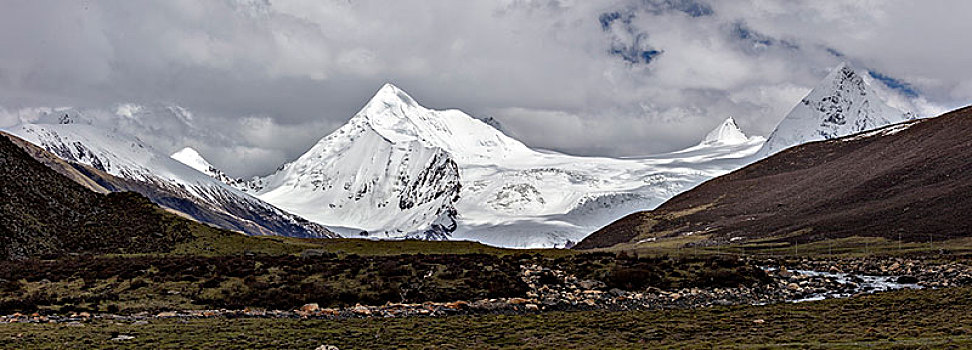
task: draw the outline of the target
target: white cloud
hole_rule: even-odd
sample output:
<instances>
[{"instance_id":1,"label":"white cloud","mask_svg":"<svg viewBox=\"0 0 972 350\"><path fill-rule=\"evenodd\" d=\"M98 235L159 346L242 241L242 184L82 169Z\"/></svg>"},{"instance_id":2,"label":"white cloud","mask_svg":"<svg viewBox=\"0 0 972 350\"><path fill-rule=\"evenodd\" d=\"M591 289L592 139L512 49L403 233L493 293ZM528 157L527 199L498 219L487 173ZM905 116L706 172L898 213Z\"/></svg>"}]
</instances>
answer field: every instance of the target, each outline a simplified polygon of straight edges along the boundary
<instances>
[{"instance_id":1,"label":"white cloud","mask_svg":"<svg viewBox=\"0 0 972 350\"><path fill-rule=\"evenodd\" d=\"M633 0L586 1L550 0L456 1L243 0L64 3L41 0L6 5L0 16L0 98L0 126L22 120L12 112L32 107L70 105L110 119L127 113L115 113L119 104L181 106L192 112L193 120L181 121L172 113L157 113L114 124L158 144L162 149L192 145L237 176L271 171L347 120L384 81L396 83L430 108L460 108L474 115L493 115L529 145L585 154L630 155L667 151L692 144L727 116L734 115L746 132L768 134L787 110L841 59L910 84L921 93L916 99L887 92L892 103L925 115L967 104L972 97L972 47L962 44L971 27L962 14L972 10L972 4L962 1L913 2L909 1Z\"/></svg>"}]
</instances>

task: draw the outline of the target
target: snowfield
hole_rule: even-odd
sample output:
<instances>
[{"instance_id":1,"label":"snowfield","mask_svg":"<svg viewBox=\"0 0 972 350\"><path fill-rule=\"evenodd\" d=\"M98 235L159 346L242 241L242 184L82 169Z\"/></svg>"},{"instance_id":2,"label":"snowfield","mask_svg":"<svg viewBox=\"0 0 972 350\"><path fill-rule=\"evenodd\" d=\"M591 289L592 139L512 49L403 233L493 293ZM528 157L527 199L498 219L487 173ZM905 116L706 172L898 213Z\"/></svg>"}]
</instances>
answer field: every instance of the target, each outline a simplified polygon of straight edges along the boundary
<instances>
[{"instance_id":1,"label":"snowfield","mask_svg":"<svg viewBox=\"0 0 972 350\"><path fill-rule=\"evenodd\" d=\"M580 157L534 150L489 125L458 110L433 110L422 107L403 91L390 84L381 88L372 100L344 126L324 138L303 155L268 177L258 178L239 187L272 204L321 224L368 232L362 236L382 238L465 239L503 247L563 247L577 241L598 228L626 214L655 207L667 199L711 177L721 175L744 164L761 146L764 139L745 137L730 118L698 145L682 152L631 159Z\"/></svg>"}]
</instances>

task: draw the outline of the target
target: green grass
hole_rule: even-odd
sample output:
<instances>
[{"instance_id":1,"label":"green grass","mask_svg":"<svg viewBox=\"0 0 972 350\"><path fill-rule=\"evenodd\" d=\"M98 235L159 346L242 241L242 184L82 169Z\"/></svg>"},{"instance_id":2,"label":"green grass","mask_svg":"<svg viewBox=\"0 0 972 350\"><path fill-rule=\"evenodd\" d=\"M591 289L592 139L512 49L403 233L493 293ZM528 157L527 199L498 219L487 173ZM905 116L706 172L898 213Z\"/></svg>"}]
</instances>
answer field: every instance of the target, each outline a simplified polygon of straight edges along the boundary
<instances>
[{"instance_id":1,"label":"green grass","mask_svg":"<svg viewBox=\"0 0 972 350\"><path fill-rule=\"evenodd\" d=\"M955 288L942 290L899 291L856 298L804 303L757 306L718 307L690 310L619 312L598 311L509 316L462 316L435 318L325 320L269 319L176 319L154 320L142 325L102 320L80 326L57 324L0 324L0 348L10 349L105 348L279 348L312 349L322 344L331 344L343 349L406 348L506 348L523 349L546 348L689 348L778 349L801 348L838 349L873 348L970 348L972 342L972 288ZM113 334L131 334L136 339L125 341L109 341Z\"/></svg>"},{"instance_id":2,"label":"green grass","mask_svg":"<svg viewBox=\"0 0 972 350\"><path fill-rule=\"evenodd\" d=\"M423 254L429 255L440 254L488 254L492 255L537 254L553 258L575 254L575 251L563 249L512 249L492 247L481 243L468 241L427 241L411 240L389 241L378 241L362 239L352 239L342 238L340 239L314 240L304 240L304 242L312 241L322 249L332 253L366 255L382 255Z\"/></svg>"},{"instance_id":3,"label":"green grass","mask_svg":"<svg viewBox=\"0 0 972 350\"><path fill-rule=\"evenodd\" d=\"M624 251L642 256L705 256L720 255L762 257L856 258L874 256L904 256L945 254L952 255L972 255L972 238L960 238L942 241L929 242L904 242L877 237L851 237L796 244L780 241L778 237L755 240L732 244L707 247L694 247L690 244L703 241L706 236L690 236L673 238L637 244L622 244L614 247L596 250L612 252Z\"/></svg>"},{"instance_id":4,"label":"green grass","mask_svg":"<svg viewBox=\"0 0 972 350\"><path fill-rule=\"evenodd\" d=\"M573 255L575 251L563 249L515 249L499 248L476 242L466 241L377 240L345 238L329 239L297 238L274 236L248 236L238 233L214 229L206 226L196 225L192 229L193 238L185 242L179 243L167 255L218 256L237 255L247 253L274 255L299 254L308 249L316 249L341 255L381 256L411 254L424 254L428 255L445 254L487 254L501 256L519 254L537 254L552 258Z\"/></svg>"}]
</instances>

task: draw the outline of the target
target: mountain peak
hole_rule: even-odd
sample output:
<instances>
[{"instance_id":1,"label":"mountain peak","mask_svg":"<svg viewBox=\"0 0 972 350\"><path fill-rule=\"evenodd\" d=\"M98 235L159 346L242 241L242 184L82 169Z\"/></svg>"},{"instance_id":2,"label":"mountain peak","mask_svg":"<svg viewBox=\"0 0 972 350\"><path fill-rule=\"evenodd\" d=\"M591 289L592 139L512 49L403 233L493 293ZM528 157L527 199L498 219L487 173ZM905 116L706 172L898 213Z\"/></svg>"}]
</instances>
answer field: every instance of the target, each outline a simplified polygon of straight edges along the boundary
<instances>
[{"instance_id":1,"label":"mountain peak","mask_svg":"<svg viewBox=\"0 0 972 350\"><path fill-rule=\"evenodd\" d=\"M423 107L404 91L392 84L384 84L374 96L344 127L322 139L318 144L322 149L337 149L354 140L352 136L364 130L373 131L385 141L395 144L403 144L417 142L425 146L443 149L453 157L468 159L494 159L507 157L515 153L531 152L525 145L509 137L494 127L495 122L481 121L456 109L436 110Z\"/></svg>"},{"instance_id":2,"label":"mountain peak","mask_svg":"<svg viewBox=\"0 0 972 350\"><path fill-rule=\"evenodd\" d=\"M171 158L196 170L208 174L214 167L194 149L190 147L186 147L170 155Z\"/></svg>"},{"instance_id":3,"label":"mountain peak","mask_svg":"<svg viewBox=\"0 0 972 350\"><path fill-rule=\"evenodd\" d=\"M910 115L887 105L880 97L876 95L866 80L846 63L842 63L837 66L787 114L772 133L757 156L765 157L789 147L808 142L831 139L852 134L911 119Z\"/></svg>"},{"instance_id":4,"label":"mountain peak","mask_svg":"<svg viewBox=\"0 0 972 350\"><path fill-rule=\"evenodd\" d=\"M702 142L704 144L738 144L747 142L749 139L739 128L733 117L729 117L705 136Z\"/></svg>"},{"instance_id":5,"label":"mountain peak","mask_svg":"<svg viewBox=\"0 0 972 350\"><path fill-rule=\"evenodd\" d=\"M405 105L412 106L416 104L415 100L404 91L391 83L385 83L375 94L369 102L368 106L375 104L384 107L403 104Z\"/></svg>"}]
</instances>

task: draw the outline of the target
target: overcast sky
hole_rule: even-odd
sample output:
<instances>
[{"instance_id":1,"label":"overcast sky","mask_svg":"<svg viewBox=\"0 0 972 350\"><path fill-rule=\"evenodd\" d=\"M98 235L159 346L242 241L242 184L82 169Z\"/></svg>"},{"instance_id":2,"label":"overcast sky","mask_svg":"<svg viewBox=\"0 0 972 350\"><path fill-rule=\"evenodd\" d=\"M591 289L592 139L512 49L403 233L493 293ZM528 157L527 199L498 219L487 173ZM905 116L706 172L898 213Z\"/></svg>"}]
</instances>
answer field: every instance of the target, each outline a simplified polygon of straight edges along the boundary
<instances>
[{"instance_id":1,"label":"overcast sky","mask_svg":"<svg viewBox=\"0 0 972 350\"><path fill-rule=\"evenodd\" d=\"M459 108L476 117L496 117L507 131L531 146L587 155L640 155L670 151L692 145L730 114L748 134L767 135L791 107L836 64L846 60L878 86L894 106L928 116L972 102L972 46L970 42L972 1L879 1L659 0L628 1L552 0L460 1L253 0L223 1L5 1L0 8L0 128L31 120L55 107L72 107L102 123L139 136L166 153L190 144L218 166L237 176L263 175L295 157L350 118L385 81L396 84L429 108Z\"/></svg>"}]
</instances>

